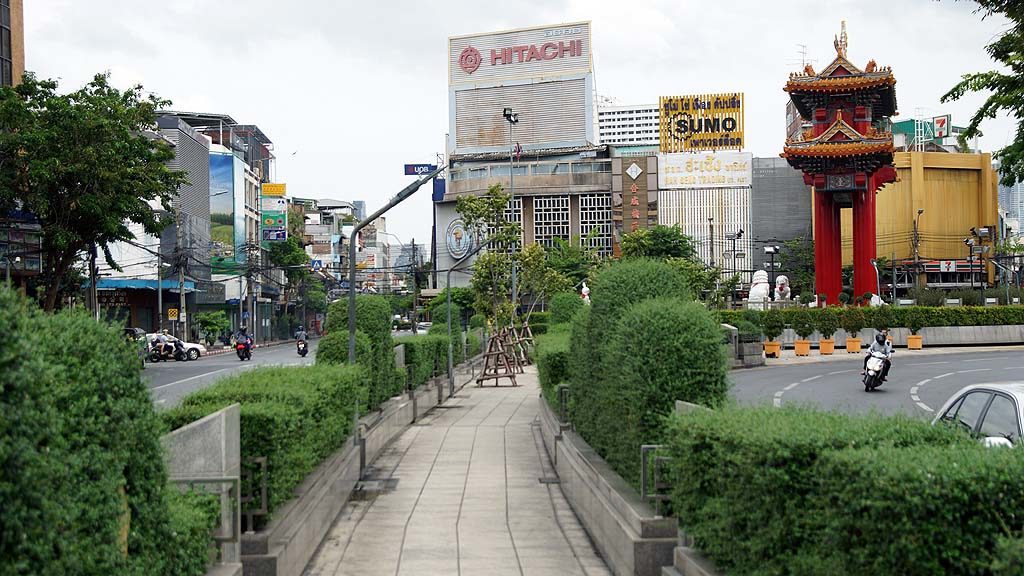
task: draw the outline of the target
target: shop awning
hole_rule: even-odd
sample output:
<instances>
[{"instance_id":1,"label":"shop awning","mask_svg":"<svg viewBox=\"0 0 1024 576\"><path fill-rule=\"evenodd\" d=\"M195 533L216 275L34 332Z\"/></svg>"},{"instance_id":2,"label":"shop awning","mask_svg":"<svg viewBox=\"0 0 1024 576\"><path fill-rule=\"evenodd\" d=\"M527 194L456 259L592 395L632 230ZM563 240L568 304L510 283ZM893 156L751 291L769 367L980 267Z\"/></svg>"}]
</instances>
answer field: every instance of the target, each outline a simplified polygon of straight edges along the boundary
<instances>
[{"instance_id":1,"label":"shop awning","mask_svg":"<svg viewBox=\"0 0 1024 576\"><path fill-rule=\"evenodd\" d=\"M157 290L158 282L156 279L131 279L109 278L100 278L97 283L97 290L136 289L140 289ZM162 289L177 293L179 286L179 281L165 279L160 282ZM196 292L195 283L192 281L184 281L184 288L185 293Z\"/></svg>"}]
</instances>

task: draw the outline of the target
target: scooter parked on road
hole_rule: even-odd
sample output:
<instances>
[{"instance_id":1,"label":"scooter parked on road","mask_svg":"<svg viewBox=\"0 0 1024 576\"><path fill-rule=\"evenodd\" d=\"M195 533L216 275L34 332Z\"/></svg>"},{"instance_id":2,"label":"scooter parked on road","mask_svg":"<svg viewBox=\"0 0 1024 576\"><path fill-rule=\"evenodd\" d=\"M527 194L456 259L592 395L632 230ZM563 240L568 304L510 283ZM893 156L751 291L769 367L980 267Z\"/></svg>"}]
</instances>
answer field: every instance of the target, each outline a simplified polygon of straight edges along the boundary
<instances>
[{"instance_id":1,"label":"scooter parked on road","mask_svg":"<svg viewBox=\"0 0 1024 576\"><path fill-rule=\"evenodd\" d=\"M179 361L188 361L188 355L181 340L175 340L173 343L168 345L162 350L157 342L152 343L149 358L150 362L166 361L172 359Z\"/></svg>"}]
</instances>

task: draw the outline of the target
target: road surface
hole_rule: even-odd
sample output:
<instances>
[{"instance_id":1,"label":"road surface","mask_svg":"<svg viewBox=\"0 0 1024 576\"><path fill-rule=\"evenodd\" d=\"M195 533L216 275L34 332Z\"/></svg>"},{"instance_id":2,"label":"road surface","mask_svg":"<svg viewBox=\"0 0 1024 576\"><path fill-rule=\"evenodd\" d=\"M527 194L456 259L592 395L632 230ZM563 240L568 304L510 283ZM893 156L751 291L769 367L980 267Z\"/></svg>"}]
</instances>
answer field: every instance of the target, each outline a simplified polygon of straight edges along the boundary
<instances>
[{"instance_id":1,"label":"road surface","mask_svg":"<svg viewBox=\"0 0 1024 576\"><path fill-rule=\"evenodd\" d=\"M766 404L779 406L794 403L808 404L819 408L849 412L868 412L872 410L887 414L902 413L931 419L952 394L967 384L1015 381L1024 381L1024 354L1018 348L1004 351L971 352L967 351L921 356L905 350L897 350L888 380L882 387L870 393L865 393L859 377L863 355L850 355L851 359L809 364L767 367L745 370L736 370L731 373L733 384L731 394L742 404Z\"/></svg>"},{"instance_id":2,"label":"road surface","mask_svg":"<svg viewBox=\"0 0 1024 576\"><path fill-rule=\"evenodd\" d=\"M181 398L192 392L203 388L220 379L257 366L280 365L310 365L314 363L318 340L312 340L309 344L309 352L305 358L298 356L293 345L287 344L254 349L252 359L244 362L240 361L234 353L228 353L204 357L195 361L147 363L142 376L151 391L154 403L159 408L168 408L178 403Z\"/></svg>"}]
</instances>

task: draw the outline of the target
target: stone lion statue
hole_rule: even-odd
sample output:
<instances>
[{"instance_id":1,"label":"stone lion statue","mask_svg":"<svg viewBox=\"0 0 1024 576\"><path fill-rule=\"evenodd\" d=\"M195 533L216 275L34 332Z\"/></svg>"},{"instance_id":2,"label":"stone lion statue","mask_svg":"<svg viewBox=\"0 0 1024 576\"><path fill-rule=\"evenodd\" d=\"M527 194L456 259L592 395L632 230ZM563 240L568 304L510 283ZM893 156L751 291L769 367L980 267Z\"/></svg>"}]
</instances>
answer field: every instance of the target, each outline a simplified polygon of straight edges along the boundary
<instances>
[{"instance_id":1,"label":"stone lion statue","mask_svg":"<svg viewBox=\"0 0 1024 576\"><path fill-rule=\"evenodd\" d=\"M790 289L788 277L784 275L779 275L776 279L776 284L774 294L774 298L776 301L781 300L791 300L791 289Z\"/></svg>"},{"instance_id":2,"label":"stone lion statue","mask_svg":"<svg viewBox=\"0 0 1024 576\"><path fill-rule=\"evenodd\" d=\"M770 288L768 274L765 270L756 270L753 275L751 286L748 298L748 308L755 309L763 309L765 302L769 300Z\"/></svg>"}]
</instances>

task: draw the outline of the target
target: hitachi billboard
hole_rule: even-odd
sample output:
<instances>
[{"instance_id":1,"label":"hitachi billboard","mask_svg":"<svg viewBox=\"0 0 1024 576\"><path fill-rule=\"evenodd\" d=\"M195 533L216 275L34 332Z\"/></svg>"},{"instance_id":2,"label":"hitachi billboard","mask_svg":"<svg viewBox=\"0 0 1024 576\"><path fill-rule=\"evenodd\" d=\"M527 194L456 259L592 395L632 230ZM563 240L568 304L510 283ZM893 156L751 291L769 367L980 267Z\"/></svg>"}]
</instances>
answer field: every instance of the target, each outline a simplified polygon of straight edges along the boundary
<instances>
[{"instance_id":1,"label":"hitachi billboard","mask_svg":"<svg viewBox=\"0 0 1024 576\"><path fill-rule=\"evenodd\" d=\"M513 139L525 149L579 146L594 141L592 114L593 88L590 22L579 22L500 32L452 37L449 41L449 75L450 151L456 154L492 151L508 148L509 128L502 115L504 107L512 107L520 116Z\"/></svg>"},{"instance_id":2,"label":"hitachi billboard","mask_svg":"<svg viewBox=\"0 0 1024 576\"><path fill-rule=\"evenodd\" d=\"M592 69L590 39L590 24L586 22L500 32L452 37L449 42L449 81L452 86L465 84L492 85L503 80L522 78L551 77L590 73Z\"/></svg>"}]
</instances>

